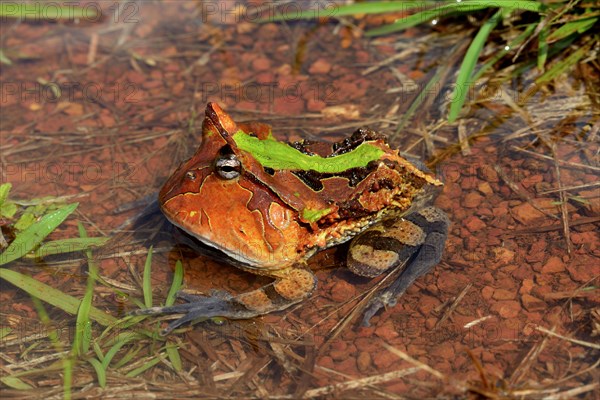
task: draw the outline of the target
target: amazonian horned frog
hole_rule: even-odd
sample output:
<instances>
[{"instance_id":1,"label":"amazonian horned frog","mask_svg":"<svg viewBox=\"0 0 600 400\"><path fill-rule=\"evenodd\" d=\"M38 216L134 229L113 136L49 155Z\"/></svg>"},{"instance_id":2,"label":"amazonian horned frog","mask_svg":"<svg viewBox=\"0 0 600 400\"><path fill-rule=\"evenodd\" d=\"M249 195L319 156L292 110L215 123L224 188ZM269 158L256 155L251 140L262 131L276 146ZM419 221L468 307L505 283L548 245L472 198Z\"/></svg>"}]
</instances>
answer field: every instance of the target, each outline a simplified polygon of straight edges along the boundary
<instances>
[{"instance_id":1,"label":"amazonian horned frog","mask_svg":"<svg viewBox=\"0 0 600 400\"><path fill-rule=\"evenodd\" d=\"M346 263L355 274L372 277L393 268L403 269L396 281L375 296L365 311L363 323L367 324L372 315L383 306L393 304L417 278L427 272L440 261L449 225L447 215L429 204L441 182L401 156L387 145L385 137L368 129L360 129L348 138L338 143L304 142L290 144L274 139L269 125L258 123L235 123L216 103L208 103L202 130L202 143L193 157L181 165L166 182L159 195L159 205L169 221L203 243L221 251L232 264L249 272L272 277L273 282L256 290L236 295L217 290L206 296L180 295L187 303L166 307L156 307L140 311L136 314L181 313L185 315L169 325L164 334L187 322L208 317L249 318L284 309L309 297L317 284L316 278L306 266L306 260L318 251L351 240Z\"/></svg>"}]
</instances>

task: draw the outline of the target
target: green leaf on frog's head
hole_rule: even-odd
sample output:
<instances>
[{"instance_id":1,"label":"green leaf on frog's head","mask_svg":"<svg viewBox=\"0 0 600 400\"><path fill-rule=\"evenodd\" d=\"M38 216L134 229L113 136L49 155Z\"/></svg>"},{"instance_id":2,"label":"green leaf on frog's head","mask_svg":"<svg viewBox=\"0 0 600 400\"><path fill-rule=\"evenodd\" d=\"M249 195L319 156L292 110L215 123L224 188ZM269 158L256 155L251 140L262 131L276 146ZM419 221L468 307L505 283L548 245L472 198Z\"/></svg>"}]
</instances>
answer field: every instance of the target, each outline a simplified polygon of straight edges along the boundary
<instances>
[{"instance_id":1,"label":"green leaf on frog's head","mask_svg":"<svg viewBox=\"0 0 600 400\"><path fill-rule=\"evenodd\" d=\"M321 209L321 210L305 208L302 212L302 218L310 223L318 221L321 217L328 214L331 210L331 208Z\"/></svg>"},{"instance_id":2,"label":"green leaf on frog's head","mask_svg":"<svg viewBox=\"0 0 600 400\"><path fill-rule=\"evenodd\" d=\"M313 170L320 173L339 173L352 168L356 168L365 167L369 162L379 159L385 152L379 148L369 143L363 143L351 151L343 154L332 157L323 157L316 155L309 155L305 154L283 142L270 139L262 140L246 133L240 130L233 135L233 139L239 149L249 153L264 167L271 168L275 170L299 170L304 171Z\"/></svg>"}]
</instances>

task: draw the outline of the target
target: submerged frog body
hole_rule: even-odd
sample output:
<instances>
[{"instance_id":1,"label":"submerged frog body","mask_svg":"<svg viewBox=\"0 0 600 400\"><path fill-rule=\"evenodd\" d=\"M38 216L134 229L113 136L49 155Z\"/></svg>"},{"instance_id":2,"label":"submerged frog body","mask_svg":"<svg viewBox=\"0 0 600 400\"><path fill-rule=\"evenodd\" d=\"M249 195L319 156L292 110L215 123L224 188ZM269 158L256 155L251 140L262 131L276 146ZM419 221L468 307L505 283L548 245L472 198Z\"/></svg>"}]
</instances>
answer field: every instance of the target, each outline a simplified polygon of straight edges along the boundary
<instances>
[{"instance_id":1,"label":"submerged frog body","mask_svg":"<svg viewBox=\"0 0 600 400\"><path fill-rule=\"evenodd\" d=\"M164 334L187 322L208 317L248 318L284 309L310 296L317 283L315 276L306 266L306 262L315 252L353 239L348 252L347 265L355 274L372 277L393 268L403 269L396 281L373 298L364 315L364 324L383 306L393 304L417 278L430 270L441 258L449 223L445 213L428 205L441 182L408 161L387 145L385 137L367 129L359 129L350 137L338 143L305 142L290 144L278 141L272 136L269 125L258 123L235 123L216 103L208 103L202 130L202 143L194 156L179 167L160 191L159 204L166 217L174 224L203 243L221 251L233 265L253 273L273 277L274 282L256 290L234 296L224 291L213 291L210 296L180 295L187 303L169 307L154 307L137 313L141 314L180 313L186 314L169 325Z\"/></svg>"}]
</instances>

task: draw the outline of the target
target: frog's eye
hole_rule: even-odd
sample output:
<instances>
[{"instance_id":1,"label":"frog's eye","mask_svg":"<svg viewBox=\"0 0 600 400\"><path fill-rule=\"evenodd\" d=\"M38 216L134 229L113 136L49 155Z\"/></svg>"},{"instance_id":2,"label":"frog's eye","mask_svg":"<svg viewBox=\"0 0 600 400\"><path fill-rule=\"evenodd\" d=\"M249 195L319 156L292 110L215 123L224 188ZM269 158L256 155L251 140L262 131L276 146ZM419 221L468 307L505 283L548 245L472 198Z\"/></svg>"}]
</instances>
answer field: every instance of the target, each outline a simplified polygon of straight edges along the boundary
<instances>
[{"instance_id":1,"label":"frog's eye","mask_svg":"<svg viewBox=\"0 0 600 400\"><path fill-rule=\"evenodd\" d=\"M197 176L196 172L194 171L187 171L185 175L186 179L193 181L196 180Z\"/></svg>"},{"instance_id":2,"label":"frog's eye","mask_svg":"<svg viewBox=\"0 0 600 400\"><path fill-rule=\"evenodd\" d=\"M226 154L218 157L215 162L215 168L217 172L221 178L229 180L237 178L241 172L241 163L234 154Z\"/></svg>"}]
</instances>

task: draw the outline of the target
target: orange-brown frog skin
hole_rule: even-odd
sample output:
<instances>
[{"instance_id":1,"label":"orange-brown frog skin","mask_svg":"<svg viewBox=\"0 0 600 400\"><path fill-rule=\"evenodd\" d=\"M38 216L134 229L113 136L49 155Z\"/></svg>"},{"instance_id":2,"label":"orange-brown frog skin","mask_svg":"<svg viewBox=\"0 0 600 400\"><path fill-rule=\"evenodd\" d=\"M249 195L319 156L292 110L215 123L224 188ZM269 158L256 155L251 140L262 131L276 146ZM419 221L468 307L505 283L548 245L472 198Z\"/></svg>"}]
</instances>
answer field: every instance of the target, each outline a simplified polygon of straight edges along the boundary
<instances>
[{"instance_id":1,"label":"orange-brown frog skin","mask_svg":"<svg viewBox=\"0 0 600 400\"><path fill-rule=\"evenodd\" d=\"M431 188L442 183L413 165L388 146L383 136L367 129L360 129L349 138L339 143L302 142L291 145L276 141L271 135L270 126L260 123L235 123L216 103L208 103L202 129L202 143L193 157L181 165L166 182L159 195L159 204L166 217L174 224L203 243L222 251L235 266L253 273L273 277L274 282L262 288L235 296L219 290L209 297L183 295L188 303L170 307L148 309L142 313L186 313L184 317L171 324L163 333L194 319L221 316L232 318L247 318L283 309L308 297L316 286L316 279L304 263L314 252L355 238L348 259L349 267L358 275L375 276L406 261L399 259L394 240L409 247L408 257L414 257L422 247L437 247L434 257L425 254L425 263L413 271L399 290L382 295L367 318L383 305L393 303L409 284L439 261L448 226L447 217L437 209L422 204L415 210L415 201ZM427 234L415 222L433 223L436 239L427 243ZM395 234L395 239L381 241L382 228L376 223L382 223ZM418 215L418 221L401 218L408 213Z\"/></svg>"}]
</instances>

